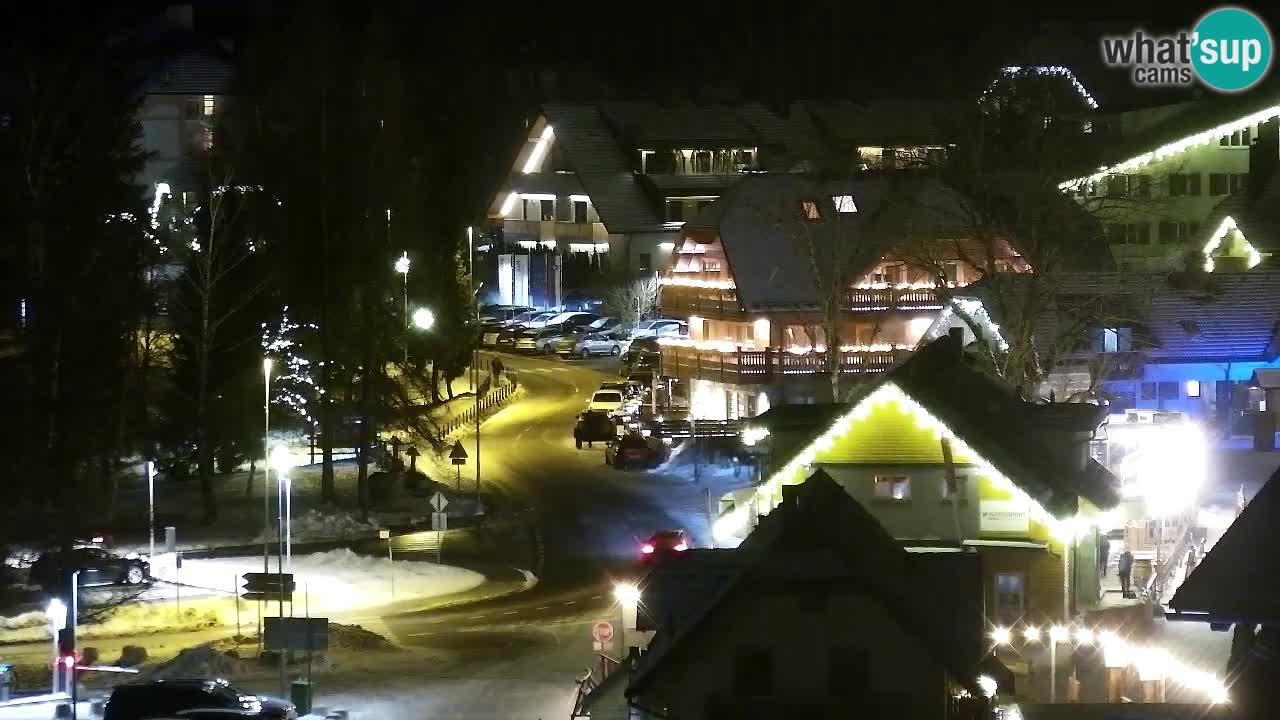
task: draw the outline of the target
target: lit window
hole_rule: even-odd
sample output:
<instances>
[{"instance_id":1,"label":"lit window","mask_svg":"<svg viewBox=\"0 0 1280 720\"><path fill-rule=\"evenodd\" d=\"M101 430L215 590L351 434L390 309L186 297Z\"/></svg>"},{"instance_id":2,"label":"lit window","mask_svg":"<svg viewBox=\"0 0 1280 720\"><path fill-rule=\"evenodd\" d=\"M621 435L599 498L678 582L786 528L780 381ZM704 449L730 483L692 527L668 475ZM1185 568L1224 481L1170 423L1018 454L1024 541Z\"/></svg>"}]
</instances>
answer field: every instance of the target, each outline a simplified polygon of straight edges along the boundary
<instances>
[{"instance_id":1,"label":"lit window","mask_svg":"<svg viewBox=\"0 0 1280 720\"><path fill-rule=\"evenodd\" d=\"M837 213L855 213L858 211L855 203L851 195L839 195L831 197Z\"/></svg>"},{"instance_id":2,"label":"lit window","mask_svg":"<svg viewBox=\"0 0 1280 720\"><path fill-rule=\"evenodd\" d=\"M901 476L876 476L874 480L874 498L878 500L905 501L910 501L910 478Z\"/></svg>"},{"instance_id":3,"label":"lit window","mask_svg":"<svg viewBox=\"0 0 1280 720\"><path fill-rule=\"evenodd\" d=\"M1117 352L1118 346L1118 330L1115 328L1105 328L1103 331L1103 352Z\"/></svg>"},{"instance_id":4,"label":"lit window","mask_svg":"<svg viewBox=\"0 0 1280 720\"><path fill-rule=\"evenodd\" d=\"M821 219L821 214L817 203L813 201L802 201L802 210L805 218L809 220L817 220Z\"/></svg>"},{"instance_id":5,"label":"lit window","mask_svg":"<svg viewBox=\"0 0 1280 720\"><path fill-rule=\"evenodd\" d=\"M1187 398L1201 398L1201 383L1197 380L1188 380L1185 384L1185 393Z\"/></svg>"},{"instance_id":6,"label":"lit window","mask_svg":"<svg viewBox=\"0 0 1280 720\"><path fill-rule=\"evenodd\" d=\"M214 115L215 99L213 95L204 95L202 105L202 114L206 116Z\"/></svg>"}]
</instances>

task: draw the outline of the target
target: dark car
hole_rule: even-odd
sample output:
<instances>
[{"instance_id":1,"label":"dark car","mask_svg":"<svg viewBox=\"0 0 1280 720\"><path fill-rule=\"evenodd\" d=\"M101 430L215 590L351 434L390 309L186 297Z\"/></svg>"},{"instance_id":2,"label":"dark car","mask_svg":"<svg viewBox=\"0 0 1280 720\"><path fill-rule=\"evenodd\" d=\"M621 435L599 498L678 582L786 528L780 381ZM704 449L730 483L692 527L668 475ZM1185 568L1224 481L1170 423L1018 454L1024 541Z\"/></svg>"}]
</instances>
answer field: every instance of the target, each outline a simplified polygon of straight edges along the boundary
<instances>
[{"instance_id":1,"label":"dark car","mask_svg":"<svg viewBox=\"0 0 1280 720\"><path fill-rule=\"evenodd\" d=\"M630 349L622 356L622 360L619 366L619 377L626 377L637 372L644 372L655 373L658 369L661 362L661 354L641 350Z\"/></svg>"},{"instance_id":2,"label":"dark car","mask_svg":"<svg viewBox=\"0 0 1280 720\"><path fill-rule=\"evenodd\" d=\"M691 545L684 530L666 530L656 532L642 544L640 548L642 562L650 562L657 558L667 554L683 552L689 549Z\"/></svg>"},{"instance_id":3,"label":"dark car","mask_svg":"<svg viewBox=\"0 0 1280 720\"><path fill-rule=\"evenodd\" d=\"M157 718L190 718L196 720L210 720L232 718L254 718L264 720L292 720L298 718L295 706L285 701L260 697L242 692L223 680L191 679L176 679L121 685L114 689L105 707L103 720L145 720Z\"/></svg>"},{"instance_id":4,"label":"dark car","mask_svg":"<svg viewBox=\"0 0 1280 720\"><path fill-rule=\"evenodd\" d=\"M614 441L610 442L606 448L605 457L605 462L619 470L631 467L651 467L657 465L661 460L661 453L656 444L638 433L629 433Z\"/></svg>"},{"instance_id":5,"label":"dark car","mask_svg":"<svg viewBox=\"0 0 1280 720\"><path fill-rule=\"evenodd\" d=\"M78 582L79 586L93 586L119 584L138 585L150 579L150 566L148 561L137 557L120 557L95 547L82 547L66 551L53 551L42 554L31 567L29 574L29 582L46 590L64 590L72 572L79 571Z\"/></svg>"},{"instance_id":6,"label":"dark car","mask_svg":"<svg viewBox=\"0 0 1280 720\"><path fill-rule=\"evenodd\" d=\"M580 450L585 442L590 447L595 441L606 442L617 438L617 426L615 420L608 412L602 411L589 410L580 414L574 429L574 436L576 447Z\"/></svg>"}]
</instances>

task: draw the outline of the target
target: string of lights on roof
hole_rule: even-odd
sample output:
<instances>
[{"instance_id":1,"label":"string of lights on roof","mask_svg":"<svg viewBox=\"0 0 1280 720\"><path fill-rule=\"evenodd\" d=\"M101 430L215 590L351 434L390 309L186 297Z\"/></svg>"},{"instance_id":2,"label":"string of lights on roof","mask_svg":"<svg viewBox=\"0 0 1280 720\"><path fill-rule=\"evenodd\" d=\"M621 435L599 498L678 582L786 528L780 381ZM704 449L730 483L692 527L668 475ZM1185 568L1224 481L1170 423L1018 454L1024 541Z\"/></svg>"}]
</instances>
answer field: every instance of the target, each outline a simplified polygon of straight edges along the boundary
<instances>
[{"instance_id":1,"label":"string of lights on roof","mask_svg":"<svg viewBox=\"0 0 1280 720\"><path fill-rule=\"evenodd\" d=\"M1054 65L1019 66L1013 65L1002 68L1000 72L1002 77L995 77L979 99L984 100L996 88L1002 79L1012 78L1025 73L1032 73L1043 76L1060 77L1067 79L1077 93L1091 109L1098 109L1098 104L1096 100L1075 76L1070 69L1064 66Z\"/></svg>"},{"instance_id":2,"label":"string of lights on roof","mask_svg":"<svg viewBox=\"0 0 1280 720\"><path fill-rule=\"evenodd\" d=\"M921 346L946 334L949 328L949 321L952 316L960 315L963 321L976 323L983 332L993 341L1000 352L1007 352L1010 346L1003 336L1000 326L993 321L982 302L975 298L953 298L921 339Z\"/></svg>"},{"instance_id":3,"label":"string of lights on roof","mask_svg":"<svg viewBox=\"0 0 1280 720\"><path fill-rule=\"evenodd\" d=\"M1219 248L1224 238L1232 231L1239 231L1239 227L1233 217L1226 216L1205 245L1203 252L1205 256L1204 267L1205 272L1214 272L1215 264L1212 253ZM1262 259L1261 253L1256 250L1240 231L1240 238L1245 247L1247 260L1247 268L1251 269L1260 263Z\"/></svg>"},{"instance_id":4,"label":"string of lights on roof","mask_svg":"<svg viewBox=\"0 0 1280 720\"><path fill-rule=\"evenodd\" d=\"M735 289L736 285L732 280L711 280L691 279L675 277L664 277L659 279L659 284L677 287L688 287L708 289L719 289L724 290L731 289Z\"/></svg>"},{"instance_id":5,"label":"string of lights on roof","mask_svg":"<svg viewBox=\"0 0 1280 720\"><path fill-rule=\"evenodd\" d=\"M1267 121L1280 116L1280 106L1273 106L1265 109L1190 135L1124 161L1113 165L1100 167L1098 171L1090 175L1065 181L1059 184L1060 190L1072 190L1086 183L1099 181L1110 174L1119 173L1137 169L1149 164L1181 153L1191 148L1217 142L1222 137Z\"/></svg>"},{"instance_id":6,"label":"string of lights on roof","mask_svg":"<svg viewBox=\"0 0 1280 720\"><path fill-rule=\"evenodd\" d=\"M761 485L756 487L752 501L760 512L770 511L781 502L782 486L802 483L807 476L809 468L821 454L833 447L837 439L848 433L854 423L866 419L876 407L891 403L912 416L917 427L934 432L939 438L948 440L956 456L969 458L977 473L988 478L993 487L1007 492L1016 500L1026 504L1031 519L1045 527L1060 541L1069 541L1093 525L1105 526L1111 521L1106 512L1089 518L1079 514L1069 518L1058 518L987 460L977 453L943 422L934 416L892 381L883 384L833 423L824 433L815 439ZM749 516L747 507L736 507L717 520L713 527L713 534L717 540L729 540L745 529Z\"/></svg>"}]
</instances>

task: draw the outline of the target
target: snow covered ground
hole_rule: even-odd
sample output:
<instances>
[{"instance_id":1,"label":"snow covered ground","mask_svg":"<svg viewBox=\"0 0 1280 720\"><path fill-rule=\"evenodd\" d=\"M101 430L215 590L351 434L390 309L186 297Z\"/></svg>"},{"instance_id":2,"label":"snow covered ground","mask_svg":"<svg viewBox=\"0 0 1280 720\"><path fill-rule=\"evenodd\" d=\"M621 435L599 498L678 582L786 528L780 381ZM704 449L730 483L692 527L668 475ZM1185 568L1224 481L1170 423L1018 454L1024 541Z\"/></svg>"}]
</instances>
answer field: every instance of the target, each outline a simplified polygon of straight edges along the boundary
<instances>
[{"instance_id":1,"label":"snow covered ground","mask_svg":"<svg viewBox=\"0 0 1280 720\"><path fill-rule=\"evenodd\" d=\"M484 581L484 575L465 569L425 562L390 561L386 558L357 555L346 548L307 555L295 555L284 571L293 573L297 588L294 598L300 612L305 601L309 603L312 612L336 612L383 605L409 599L424 599L473 589ZM262 556L198 560L184 559L181 570L171 567L152 568L156 578L182 583L185 592L198 588L229 594L233 583L243 584L242 574L263 571ZM172 595L172 589L158 583L153 592ZM270 572L276 572L277 565L274 557L269 561Z\"/></svg>"}]
</instances>

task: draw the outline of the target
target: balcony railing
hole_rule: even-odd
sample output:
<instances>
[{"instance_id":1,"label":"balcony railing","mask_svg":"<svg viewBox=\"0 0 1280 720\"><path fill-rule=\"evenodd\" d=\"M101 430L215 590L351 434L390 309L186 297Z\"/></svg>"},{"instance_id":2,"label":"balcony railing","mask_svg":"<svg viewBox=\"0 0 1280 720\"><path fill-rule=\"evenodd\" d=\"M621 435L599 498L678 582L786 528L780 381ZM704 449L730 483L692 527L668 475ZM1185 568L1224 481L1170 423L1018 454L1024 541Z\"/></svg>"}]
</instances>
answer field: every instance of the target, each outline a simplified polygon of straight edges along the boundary
<instances>
[{"instance_id":1,"label":"balcony railing","mask_svg":"<svg viewBox=\"0 0 1280 720\"><path fill-rule=\"evenodd\" d=\"M664 314L679 315L697 315L714 317L739 316L744 314L740 307L735 288L723 289L664 286L661 295L661 306Z\"/></svg>"},{"instance_id":2,"label":"balcony railing","mask_svg":"<svg viewBox=\"0 0 1280 720\"><path fill-rule=\"evenodd\" d=\"M579 223L564 221L519 220L507 219L503 225L504 238L510 242L529 241L555 241L562 243L602 244L608 242L608 233L602 223Z\"/></svg>"},{"instance_id":3,"label":"balcony railing","mask_svg":"<svg viewBox=\"0 0 1280 720\"><path fill-rule=\"evenodd\" d=\"M815 376L827 372L827 356L825 352L812 352L801 354L775 349L724 352L669 345L662 348L662 374L689 377L737 384L752 383L767 383ZM877 351L841 351L841 374L877 373L885 370L911 352L905 349Z\"/></svg>"},{"instance_id":4,"label":"balcony railing","mask_svg":"<svg viewBox=\"0 0 1280 720\"><path fill-rule=\"evenodd\" d=\"M935 291L928 288L851 288L846 294L847 307L851 310L857 312L892 310L927 310L940 309L944 304Z\"/></svg>"}]
</instances>

